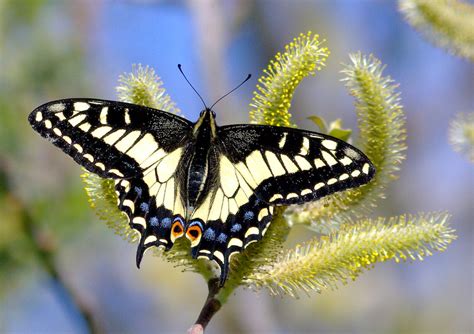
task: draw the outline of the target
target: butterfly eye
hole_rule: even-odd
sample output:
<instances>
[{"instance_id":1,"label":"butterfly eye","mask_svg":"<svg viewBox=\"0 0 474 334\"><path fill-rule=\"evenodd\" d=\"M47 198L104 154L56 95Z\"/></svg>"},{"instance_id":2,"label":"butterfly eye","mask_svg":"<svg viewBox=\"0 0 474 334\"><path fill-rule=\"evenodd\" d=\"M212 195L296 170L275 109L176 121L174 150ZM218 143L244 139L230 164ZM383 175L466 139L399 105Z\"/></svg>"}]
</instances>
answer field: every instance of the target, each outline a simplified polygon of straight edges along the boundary
<instances>
[{"instance_id":1,"label":"butterfly eye","mask_svg":"<svg viewBox=\"0 0 474 334\"><path fill-rule=\"evenodd\" d=\"M202 234L202 230L199 223L194 225L190 225L187 230L186 232L186 236L191 242L191 247L192 247L196 246L199 242Z\"/></svg>"},{"instance_id":2,"label":"butterfly eye","mask_svg":"<svg viewBox=\"0 0 474 334\"><path fill-rule=\"evenodd\" d=\"M205 111L206 110L204 110L200 112L200 117L202 117L204 115Z\"/></svg>"},{"instance_id":3,"label":"butterfly eye","mask_svg":"<svg viewBox=\"0 0 474 334\"><path fill-rule=\"evenodd\" d=\"M214 112L213 110L211 111L212 113L213 118L217 117L216 116L215 110Z\"/></svg>"},{"instance_id":4,"label":"butterfly eye","mask_svg":"<svg viewBox=\"0 0 474 334\"><path fill-rule=\"evenodd\" d=\"M171 238L172 242L183 235L184 233L184 229L182 223L179 219L176 219L173 224L171 230Z\"/></svg>"}]
</instances>

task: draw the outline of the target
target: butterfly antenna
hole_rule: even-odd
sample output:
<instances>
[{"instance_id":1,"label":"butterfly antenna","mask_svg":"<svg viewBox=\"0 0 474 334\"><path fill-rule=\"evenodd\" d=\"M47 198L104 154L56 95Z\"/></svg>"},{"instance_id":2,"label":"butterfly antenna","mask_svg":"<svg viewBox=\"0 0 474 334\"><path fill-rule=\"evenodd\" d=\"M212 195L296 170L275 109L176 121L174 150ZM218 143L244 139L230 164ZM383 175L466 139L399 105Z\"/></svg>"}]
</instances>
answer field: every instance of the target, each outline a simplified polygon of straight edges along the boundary
<instances>
[{"instance_id":1,"label":"butterfly antenna","mask_svg":"<svg viewBox=\"0 0 474 334\"><path fill-rule=\"evenodd\" d=\"M198 96L202 102L206 110L208 109L208 108L204 101L202 97L197 91L194 87L190 82L184 73L182 69L182 65L180 64L178 64L178 68L181 73L187 82L190 86L195 92Z\"/></svg>"},{"instance_id":2,"label":"butterfly antenna","mask_svg":"<svg viewBox=\"0 0 474 334\"><path fill-rule=\"evenodd\" d=\"M226 97L239 88L246 82L251 78L251 74L248 74L248 75L245 80L244 80L236 87L226 94L220 98L215 102L214 103L210 108L211 109L219 102Z\"/></svg>"}]
</instances>

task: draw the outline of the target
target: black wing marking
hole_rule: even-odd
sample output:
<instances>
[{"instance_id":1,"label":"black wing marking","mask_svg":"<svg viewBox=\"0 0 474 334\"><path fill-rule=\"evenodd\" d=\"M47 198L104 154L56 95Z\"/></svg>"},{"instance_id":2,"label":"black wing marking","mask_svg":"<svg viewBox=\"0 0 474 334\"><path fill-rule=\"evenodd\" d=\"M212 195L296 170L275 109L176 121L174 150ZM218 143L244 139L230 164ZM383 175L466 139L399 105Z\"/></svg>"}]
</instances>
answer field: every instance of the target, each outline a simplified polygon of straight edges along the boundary
<instances>
[{"instance_id":1,"label":"black wing marking","mask_svg":"<svg viewBox=\"0 0 474 334\"><path fill-rule=\"evenodd\" d=\"M182 118L163 111L126 103L92 99L66 99L47 103L34 110L29 116L29 120L33 128L40 134L73 158L76 162L101 177L119 179L141 176L144 169L155 162L157 158L164 154L172 151L186 140L186 135L192 130L192 123Z\"/></svg>"},{"instance_id":2,"label":"black wing marking","mask_svg":"<svg viewBox=\"0 0 474 334\"><path fill-rule=\"evenodd\" d=\"M195 210L190 224L201 224L202 236L195 244L192 250L193 257L205 257L217 262L221 268L221 285L226 281L230 256L241 251L251 243L261 239L265 233L272 218L273 206L297 204L315 200L335 192L365 184L373 177L375 170L368 158L356 148L336 138L312 132L288 128L253 125L235 125L221 127L218 134L220 141L216 149L220 154L218 179L215 189L208 194L208 198Z\"/></svg>"},{"instance_id":3,"label":"black wing marking","mask_svg":"<svg viewBox=\"0 0 474 334\"><path fill-rule=\"evenodd\" d=\"M102 177L116 179L116 189L119 209L125 213L132 227L141 235L137 251L136 261L139 266L144 253L151 246L171 248L175 239L183 235L185 223L183 218L185 214L183 203L179 190L178 169L184 147L192 129L192 123L184 119L166 112L132 104L94 99L67 99L48 103L37 108L29 115L29 121L34 129L88 170Z\"/></svg>"}]
</instances>

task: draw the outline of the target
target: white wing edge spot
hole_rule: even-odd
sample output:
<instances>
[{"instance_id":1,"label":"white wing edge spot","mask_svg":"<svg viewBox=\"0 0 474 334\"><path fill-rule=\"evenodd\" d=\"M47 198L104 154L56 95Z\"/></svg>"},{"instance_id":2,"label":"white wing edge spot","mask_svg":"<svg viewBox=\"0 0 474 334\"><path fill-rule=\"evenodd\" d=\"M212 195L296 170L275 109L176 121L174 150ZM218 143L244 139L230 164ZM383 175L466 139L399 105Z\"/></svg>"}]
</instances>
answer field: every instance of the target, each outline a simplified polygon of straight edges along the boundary
<instances>
[{"instance_id":1,"label":"white wing edge spot","mask_svg":"<svg viewBox=\"0 0 474 334\"><path fill-rule=\"evenodd\" d=\"M261 221L264 217L268 216L269 213L267 208L264 208L260 210L258 216L258 221Z\"/></svg>"},{"instance_id":2,"label":"white wing edge spot","mask_svg":"<svg viewBox=\"0 0 474 334\"><path fill-rule=\"evenodd\" d=\"M245 239L246 238L251 235L258 235L259 233L259 229L256 227L251 227L246 231L245 235Z\"/></svg>"},{"instance_id":3,"label":"white wing edge spot","mask_svg":"<svg viewBox=\"0 0 474 334\"><path fill-rule=\"evenodd\" d=\"M290 193L285 197L288 199L294 198L298 198L299 196L295 193Z\"/></svg>"},{"instance_id":4,"label":"white wing edge spot","mask_svg":"<svg viewBox=\"0 0 474 334\"><path fill-rule=\"evenodd\" d=\"M369 167L370 167L368 163L365 163L362 168L362 172L365 174L368 174L369 172Z\"/></svg>"},{"instance_id":5,"label":"white wing edge spot","mask_svg":"<svg viewBox=\"0 0 474 334\"><path fill-rule=\"evenodd\" d=\"M73 147L77 149L76 150L80 153L84 152L83 151L83 150L82 146L78 144L74 144Z\"/></svg>"},{"instance_id":6,"label":"white wing edge spot","mask_svg":"<svg viewBox=\"0 0 474 334\"><path fill-rule=\"evenodd\" d=\"M94 157L92 155L88 154L84 154L83 157L84 158L90 161L91 162L95 161L94 160Z\"/></svg>"},{"instance_id":7,"label":"white wing edge spot","mask_svg":"<svg viewBox=\"0 0 474 334\"><path fill-rule=\"evenodd\" d=\"M57 128L53 128L53 131L56 135L61 137L62 135L62 134L61 130Z\"/></svg>"},{"instance_id":8,"label":"white wing edge spot","mask_svg":"<svg viewBox=\"0 0 474 334\"><path fill-rule=\"evenodd\" d=\"M273 202L279 199L283 199L283 196L280 194L276 194L274 195L270 198L269 202Z\"/></svg>"},{"instance_id":9,"label":"white wing edge spot","mask_svg":"<svg viewBox=\"0 0 474 334\"><path fill-rule=\"evenodd\" d=\"M346 173L342 174L339 178L340 182L341 181L345 180L349 178L349 175Z\"/></svg>"},{"instance_id":10,"label":"white wing edge spot","mask_svg":"<svg viewBox=\"0 0 474 334\"><path fill-rule=\"evenodd\" d=\"M321 188L325 186L325 184L321 182L319 183L317 183L314 188L315 190L319 190Z\"/></svg>"},{"instance_id":11,"label":"white wing edge spot","mask_svg":"<svg viewBox=\"0 0 474 334\"><path fill-rule=\"evenodd\" d=\"M51 129L52 128L52 124L50 120L46 120L45 122L45 126L47 129Z\"/></svg>"},{"instance_id":12,"label":"white wing edge spot","mask_svg":"<svg viewBox=\"0 0 474 334\"><path fill-rule=\"evenodd\" d=\"M41 122L43 118L43 116L41 112L39 110L36 114L35 119L36 122Z\"/></svg>"},{"instance_id":13,"label":"white wing edge spot","mask_svg":"<svg viewBox=\"0 0 474 334\"><path fill-rule=\"evenodd\" d=\"M214 251L213 255L222 262L224 262L224 256L222 252L218 251Z\"/></svg>"},{"instance_id":14,"label":"white wing edge spot","mask_svg":"<svg viewBox=\"0 0 474 334\"><path fill-rule=\"evenodd\" d=\"M132 223L136 224L141 225L146 228L146 222L144 218L142 217L135 217L134 219L133 217Z\"/></svg>"},{"instance_id":15,"label":"white wing edge spot","mask_svg":"<svg viewBox=\"0 0 474 334\"><path fill-rule=\"evenodd\" d=\"M94 165L103 171L105 171L105 165L103 163L99 162L98 162Z\"/></svg>"},{"instance_id":16,"label":"white wing edge spot","mask_svg":"<svg viewBox=\"0 0 474 334\"><path fill-rule=\"evenodd\" d=\"M65 142L69 144L72 144L72 141L70 137L65 135L65 136L62 137Z\"/></svg>"},{"instance_id":17,"label":"white wing edge spot","mask_svg":"<svg viewBox=\"0 0 474 334\"><path fill-rule=\"evenodd\" d=\"M327 183L329 185L335 184L337 181L337 179L336 178L332 178L328 180Z\"/></svg>"},{"instance_id":18,"label":"white wing edge spot","mask_svg":"<svg viewBox=\"0 0 474 334\"><path fill-rule=\"evenodd\" d=\"M232 238L229 242L227 246L227 248L229 248L233 246L241 247L243 246L243 242L240 239L236 238Z\"/></svg>"},{"instance_id":19,"label":"white wing edge spot","mask_svg":"<svg viewBox=\"0 0 474 334\"><path fill-rule=\"evenodd\" d=\"M157 237L153 235L148 236L145 240L144 243L146 246L147 244L155 242L157 239Z\"/></svg>"},{"instance_id":20,"label":"white wing edge spot","mask_svg":"<svg viewBox=\"0 0 474 334\"><path fill-rule=\"evenodd\" d=\"M308 189L305 189L301 191L301 196L304 196L312 193L312 190Z\"/></svg>"},{"instance_id":21,"label":"white wing edge spot","mask_svg":"<svg viewBox=\"0 0 474 334\"><path fill-rule=\"evenodd\" d=\"M356 177L360 175L362 173L358 170L354 170L351 174L352 177Z\"/></svg>"}]
</instances>

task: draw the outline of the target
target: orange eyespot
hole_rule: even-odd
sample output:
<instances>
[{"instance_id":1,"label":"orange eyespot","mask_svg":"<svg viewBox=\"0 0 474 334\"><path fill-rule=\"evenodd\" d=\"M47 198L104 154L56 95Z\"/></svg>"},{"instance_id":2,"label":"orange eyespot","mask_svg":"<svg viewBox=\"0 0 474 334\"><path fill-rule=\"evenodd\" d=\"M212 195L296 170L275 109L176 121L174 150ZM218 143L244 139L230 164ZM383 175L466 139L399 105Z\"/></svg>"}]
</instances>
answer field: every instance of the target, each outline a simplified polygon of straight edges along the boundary
<instances>
[{"instance_id":1,"label":"orange eyespot","mask_svg":"<svg viewBox=\"0 0 474 334\"><path fill-rule=\"evenodd\" d=\"M184 228L182 223L180 219L175 219L175 220L171 228L171 241L173 242L178 238L184 235Z\"/></svg>"},{"instance_id":2,"label":"orange eyespot","mask_svg":"<svg viewBox=\"0 0 474 334\"><path fill-rule=\"evenodd\" d=\"M199 243L202 233L202 229L199 223L194 223L196 224L191 224L187 229L186 233L186 237L191 241L191 247L193 247Z\"/></svg>"}]
</instances>

